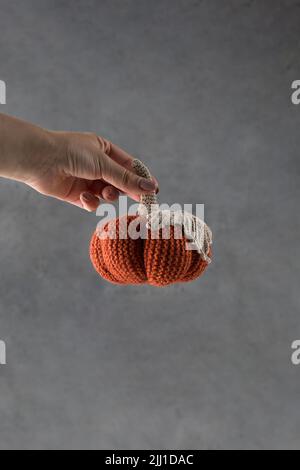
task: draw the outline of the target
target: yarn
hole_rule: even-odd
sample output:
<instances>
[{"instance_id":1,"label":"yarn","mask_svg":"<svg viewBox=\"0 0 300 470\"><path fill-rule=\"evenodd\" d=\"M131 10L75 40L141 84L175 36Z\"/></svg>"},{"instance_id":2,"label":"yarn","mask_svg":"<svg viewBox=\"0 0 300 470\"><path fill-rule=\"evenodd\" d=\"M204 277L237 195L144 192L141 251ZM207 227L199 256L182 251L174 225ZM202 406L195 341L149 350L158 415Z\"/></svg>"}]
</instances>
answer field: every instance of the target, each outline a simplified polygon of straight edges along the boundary
<instances>
[{"instance_id":1,"label":"yarn","mask_svg":"<svg viewBox=\"0 0 300 470\"><path fill-rule=\"evenodd\" d=\"M96 270L103 278L112 283L119 284L149 284L153 286L162 287L175 283L192 281L200 276L205 270L210 262L212 238L212 234L209 228L202 220L187 212L178 211L160 210L156 194L152 193L141 196L137 215L125 216L108 222L96 230L91 238L90 253L91 260ZM150 179L151 175L146 166L136 158L133 162L133 168L138 175ZM133 222L145 236L132 237L131 226ZM192 243L194 249L189 249L188 242Z\"/></svg>"}]
</instances>

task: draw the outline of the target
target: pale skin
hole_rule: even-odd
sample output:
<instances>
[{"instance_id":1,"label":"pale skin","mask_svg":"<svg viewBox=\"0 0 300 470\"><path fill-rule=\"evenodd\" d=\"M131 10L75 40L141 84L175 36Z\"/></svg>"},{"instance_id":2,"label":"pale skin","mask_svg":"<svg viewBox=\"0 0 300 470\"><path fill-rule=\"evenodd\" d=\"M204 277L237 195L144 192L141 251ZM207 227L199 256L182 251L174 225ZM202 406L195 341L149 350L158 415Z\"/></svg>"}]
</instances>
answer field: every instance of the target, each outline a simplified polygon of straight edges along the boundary
<instances>
[{"instance_id":1,"label":"pale skin","mask_svg":"<svg viewBox=\"0 0 300 470\"><path fill-rule=\"evenodd\" d=\"M132 168L132 161L134 157L104 138L92 133L59 132L47 130L13 117L5 115L0 113L0 177L11 179L24 183L40 193L75 205L89 211L95 211L99 205L101 200L112 201L116 200L120 193L125 193L137 201L142 194L158 191L158 182L154 179L150 181L136 175Z\"/></svg>"}]
</instances>

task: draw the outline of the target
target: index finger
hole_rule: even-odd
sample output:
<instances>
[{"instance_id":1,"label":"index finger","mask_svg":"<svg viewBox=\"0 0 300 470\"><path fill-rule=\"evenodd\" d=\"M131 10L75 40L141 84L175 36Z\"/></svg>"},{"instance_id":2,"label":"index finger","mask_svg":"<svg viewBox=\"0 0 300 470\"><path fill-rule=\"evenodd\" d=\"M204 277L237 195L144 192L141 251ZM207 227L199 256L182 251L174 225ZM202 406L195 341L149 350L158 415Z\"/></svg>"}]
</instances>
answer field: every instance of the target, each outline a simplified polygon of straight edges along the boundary
<instances>
[{"instance_id":1,"label":"index finger","mask_svg":"<svg viewBox=\"0 0 300 470\"><path fill-rule=\"evenodd\" d=\"M132 167L132 163L134 159L134 157L129 154L115 144L111 143L108 154L109 157L119 164L131 170L133 169Z\"/></svg>"},{"instance_id":2,"label":"index finger","mask_svg":"<svg viewBox=\"0 0 300 470\"><path fill-rule=\"evenodd\" d=\"M116 145L112 143L111 142L107 153L110 158L111 158L116 162L126 168L134 172L132 164L135 157L134 157ZM158 182L156 178L152 175L152 178L157 185L158 187Z\"/></svg>"}]
</instances>

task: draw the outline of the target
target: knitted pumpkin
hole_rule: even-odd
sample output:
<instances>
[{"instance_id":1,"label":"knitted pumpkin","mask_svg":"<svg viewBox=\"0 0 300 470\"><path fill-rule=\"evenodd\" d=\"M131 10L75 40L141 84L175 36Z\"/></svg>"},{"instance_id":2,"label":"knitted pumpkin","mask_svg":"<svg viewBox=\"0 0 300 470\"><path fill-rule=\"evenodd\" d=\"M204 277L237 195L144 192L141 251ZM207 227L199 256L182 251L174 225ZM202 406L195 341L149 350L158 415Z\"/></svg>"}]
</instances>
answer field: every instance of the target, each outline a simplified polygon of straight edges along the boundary
<instances>
[{"instance_id":1,"label":"knitted pumpkin","mask_svg":"<svg viewBox=\"0 0 300 470\"><path fill-rule=\"evenodd\" d=\"M152 194L142 195L137 215L131 216L127 215L111 221L97 228L91 240L90 249L91 260L97 272L106 280L116 284L149 284L154 286L163 287L174 283L191 281L199 277L204 271L210 262L212 237L210 229L204 222L190 213L179 211L160 210L156 195ZM136 159L133 163L133 167L138 175L151 179L151 174L143 163ZM193 247L188 246L192 241Z\"/></svg>"}]
</instances>

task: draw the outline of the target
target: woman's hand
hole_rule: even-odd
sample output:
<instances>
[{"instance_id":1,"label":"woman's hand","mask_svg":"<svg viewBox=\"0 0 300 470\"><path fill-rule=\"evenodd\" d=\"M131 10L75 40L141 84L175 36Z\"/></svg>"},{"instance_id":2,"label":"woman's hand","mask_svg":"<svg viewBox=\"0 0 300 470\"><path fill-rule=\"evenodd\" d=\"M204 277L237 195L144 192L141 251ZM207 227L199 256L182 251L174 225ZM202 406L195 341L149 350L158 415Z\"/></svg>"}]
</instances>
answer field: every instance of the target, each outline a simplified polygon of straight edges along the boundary
<instances>
[{"instance_id":1,"label":"woman's hand","mask_svg":"<svg viewBox=\"0 0 300 470\"><path fill-rule=\"evenodd\" d=\"M135 175L131 167L133 157L112 143L94 134L86 133L60 132L48 131L11 117L0 115L0 176L22 181L42 194L56 198L76 205L90 211L96 210L100 202L100 198L110 201L116 200L120 191L138 200L140 194L156 191L158 186L156 180L150 181Z\"/></svg>"}]
</instances>

